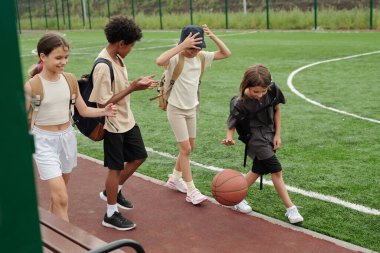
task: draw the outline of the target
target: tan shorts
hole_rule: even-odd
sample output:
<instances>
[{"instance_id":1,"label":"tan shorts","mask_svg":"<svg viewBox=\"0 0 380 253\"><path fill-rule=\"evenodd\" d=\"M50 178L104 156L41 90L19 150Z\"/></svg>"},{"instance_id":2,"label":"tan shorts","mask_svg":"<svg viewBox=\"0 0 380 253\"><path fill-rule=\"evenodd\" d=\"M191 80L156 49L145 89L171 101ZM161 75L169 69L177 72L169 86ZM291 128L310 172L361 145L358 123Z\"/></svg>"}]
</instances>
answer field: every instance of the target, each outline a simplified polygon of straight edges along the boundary
<instances>
[{"instance_id":1,"label":"tan shorts","mask_svg":"<svg viewBox=\"0 0 380 253\"><path fill-rule=\"evenodd\" d=\"M192 109L181 109L168 104L167 109L167 117L170 125L175 135L177 142L185 141L190 139L189 138L196 138L196 114L197 106Z\"/></svg>"}]
</instances>

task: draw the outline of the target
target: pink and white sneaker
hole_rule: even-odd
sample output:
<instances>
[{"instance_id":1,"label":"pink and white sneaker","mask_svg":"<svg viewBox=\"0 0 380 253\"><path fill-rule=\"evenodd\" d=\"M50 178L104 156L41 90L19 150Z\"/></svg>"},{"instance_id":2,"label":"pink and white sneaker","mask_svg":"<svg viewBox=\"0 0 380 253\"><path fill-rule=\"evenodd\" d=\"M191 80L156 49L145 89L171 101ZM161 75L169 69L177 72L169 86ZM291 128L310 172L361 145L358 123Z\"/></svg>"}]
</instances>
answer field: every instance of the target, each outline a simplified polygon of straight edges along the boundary
<instances>
[{"instance_id":1,"label":"pink and white sneaker","mask_svg":"<svg viewBox=\"0 0 380 253\"><path fill-rule=\"evenodd\" d=\"M194 205L200 204L202 202L208 199L207 198L207 197L202 194L201 193L198 189L194 188L194 189L187 193L186 200L187 202L191 202Z\"/></svg>"},{"instance_id":2,"label":"pink and white sneaker","mask_svg":"<svg viewBox=\"0 0 380 253\"><path fill-rule=\"evenodd\" d=\"M176 179L173 178L175 177L171 174L169 174L169 178L166 184L167 187L171 189L176 190L183 193L187 193L187 188L186 184L183 180L182 178Z\"/></svg>"}]
</instances>

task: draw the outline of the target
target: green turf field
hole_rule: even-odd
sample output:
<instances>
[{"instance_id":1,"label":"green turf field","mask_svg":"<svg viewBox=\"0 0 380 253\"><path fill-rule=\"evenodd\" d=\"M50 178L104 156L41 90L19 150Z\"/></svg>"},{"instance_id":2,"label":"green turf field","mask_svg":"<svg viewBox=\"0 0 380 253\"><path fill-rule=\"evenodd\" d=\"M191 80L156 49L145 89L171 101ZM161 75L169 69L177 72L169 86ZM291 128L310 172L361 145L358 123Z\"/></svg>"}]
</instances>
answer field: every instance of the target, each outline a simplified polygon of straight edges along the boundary
<instances>
[{"instance_id":1,"label":"green turf field","mask_svg":"<svg viewBox=\"0 0 380 253\"><path fill-rule=\"evenodd\" d=\"M224 138L230 98L236 94L245 69L252 64L262 63L268 66L274 79L282 89L287 99L287 104L282 106L282 149L277 153L284 169L284 180L287 185L293 187L290 195L294 203L299 206L305 220L301 226L375 251L380 251L380 109L380 45L380 33L370 32L264 32L231 31L227 32L215 32L231 49L232 55L229 59L214 62L211 68L205 72L201 88L201 111L198 121L197 146L191 157L192 161L205 165L221 168L233 168L246 173L249 169L242 166L243 147L241 143L233 147L224 147L219 141ZM146 146L156 151L176 155L177 149L176 142L167 122L165 113L157 108L156 102L150 102L149 97L155 95L155 91L139 91L132 94L132 110L141 128ZM179 32L157 32L145 31L143 38L125 60L130 78L152 74L160 76L163 70L155 64L155 59L177 41ZM106 42L102 31L83 32L79 31L65 33L72 46L72 52L66 70L79 76L90 71L93 61ZM249 191L247 199L255 211L287 222L283 205L273 186L265 185L261 192L256 183ZM149 151L150 157L139 170L139 172L164 181L173 168L175 160ZM291 81L295 88L307 97L324 105L373 120L372 122L327 110L309 103L293 93L287 85L289 75L300 67L320 61L368 53L372 54L320 64L300 71ZM41 33L20 34L20 49L25 79L30 65L38 60L32 52ZM194 181L203 193L211 196L210 184L216 172L193 164ZM94 143L79 135L78 140L79 152L102 160L102 143ZM217 49L211 40L206 40L208 51ZM323 201L312 196L322 196ZM270 182L270 175L264 178Z\"/></svg>"}]
</instances>

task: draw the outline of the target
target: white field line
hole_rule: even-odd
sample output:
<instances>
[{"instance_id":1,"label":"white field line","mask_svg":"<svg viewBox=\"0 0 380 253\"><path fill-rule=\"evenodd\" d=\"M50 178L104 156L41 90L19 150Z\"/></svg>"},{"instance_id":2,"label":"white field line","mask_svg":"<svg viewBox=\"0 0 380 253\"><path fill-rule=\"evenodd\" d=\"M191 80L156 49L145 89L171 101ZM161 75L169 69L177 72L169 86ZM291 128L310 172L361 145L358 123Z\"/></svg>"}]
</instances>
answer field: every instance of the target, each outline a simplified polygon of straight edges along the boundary
<instances>
[{"instance_id":1,"label":"white field line","mask_svg":"<svg viewBox=\"0 0 380 253\"><path fill-rule=\"evenodd\" d=\"M358 57L376 54L380 53L380 51L373 51L375 52L371 52L360 54L344 57L327 60L317 62L303 66L299 68L294 71L289 75L287 80L287 84L291 91L301 98L305 100L310 103L322 108L329 110L349 116L356 118L374 123L380 124L380 120L373 119L371 118L363 117L359 115L351 113L331 107L326 106L322 104L307 97L296 89L293 84L293 80L294 76L303 70L308 68L314 66L325 63L333 62L342 60L346 60Z\"/></svg>"},{"instance_id":2,"label":"white field line","mask_svg":"<svg viewBox=\"0 0 380 253\"><path fill-rule=\"evenodd\" d=\"M329 196L314 192L304 190L294 187L290 186L286 186L288 191L303 195L312 198L317 199L336 204L355 210L364 213L375 215L380 215L380 210L375 209L356 204L351 203L340 199L335 197ZM190 161L191 164L202 168L218 172L223 170L223 168L207 165L202 164L194 161ZM147 147L146 148L147 151L161 156L175 160L177 156L174 156L168 153L157 151L151 148ZM263 178L263 184L273 186L272 181L268 181Z\"/></svg>"}]
</instances>

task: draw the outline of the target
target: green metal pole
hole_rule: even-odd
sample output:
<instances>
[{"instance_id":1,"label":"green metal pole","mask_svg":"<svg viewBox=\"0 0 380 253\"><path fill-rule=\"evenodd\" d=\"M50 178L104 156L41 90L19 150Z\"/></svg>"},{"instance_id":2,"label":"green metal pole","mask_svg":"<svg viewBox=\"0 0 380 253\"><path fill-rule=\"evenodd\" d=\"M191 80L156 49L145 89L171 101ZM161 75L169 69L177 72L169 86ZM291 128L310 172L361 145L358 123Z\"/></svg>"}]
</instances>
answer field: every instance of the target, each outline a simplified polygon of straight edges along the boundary
<instances>
[{"instance_id":1,"label":"green metal pole","mask_svg":"<svg viewBox=\"0 0 380 253\"><path fill-rule=\"evenodd\" d=\"M193 9L192 0L189 1L190 9L190 24L193 25Z\"/></svg>"},{"instance_id":2,"label":"green metal pole","mask_svg":"<svg viewBox=\"0 0 380 253\"><path fill-rule=\"evenodd\" d=\"M110 21L110 2L111 1L107 0L107 4L108 14L108 18Z\"/></svg>"},{"instance_id":3,"label":"green metal pole","mask_svg":"<svg viewBox=\"0 0 380 253\"><path fill-rule=\"evenodd\" d=\"M269 0L266 0L266 29L268 30L270 29L270 25L269 21L270 23L269 16Z\"/></svg>"},{"instance_id":4,"label":"green metal pole","mask_svg":"<svg viewBox=\"0 0 380 253\"><path fill-rule=\"evenodd\" d=\"M89 23L89 28L92 29L91 18L90 6L90 2L91 1L87 0L87 8Z\"/></svg>"},{"instance_id":5,"label":"green metal pole","mask_svg":"<svg viewBox=\"0 0 380 253\"><path fill-rule=\"evenodd\" d=\"M317 11L318 13L317 6L317 0L314 0L314 30L316 31L318 27L317 16Z\"/></svg>"},{"instance_id":6,"label":"green metal pole","mask_svg":"<svg viewBox=\"0 0 380 253\"><path fill-rule=\"evenodd\" d=\"M225 22L226 30L228 30L228 0L225 0Z\"/></svg>"},{"instance_id":7,"label":"green metal pole","mask_svg":"<svg viewBox=\"0 0 380 253\"><path fill-rule=\"evenodd\" d=\"M67 9L68 17L69 28L71 31L71 22L70 9L69 0L66 1L67 5Z\"/></svg>"},{"instance_id":8,"label":"green metal pole","mask_svg":"<svg viewBox=\"0 0 380 253\"><path fill-rule=\"evenodd\" d=\"M62 10L62 14L63 18L64 30L66 27L65 15L64 4L64 0L61 0Z\"/></svg>"},{"instance_id":9,"label":"green metal pole","mask_svg":"<svg viewBox=\"0 0 380 253\"><path fill-rule=\"evenodd\" d=\"M10 110L2 110L2 115L7 122L12 122L12 128L7 124L0 124L1 142L6 146L0 153L1 168L0 173L0 224L1 252L23 253L25 252L42 253L42 245L38 213L32 156L33 138L28 131L24 101L23 78L27 73L22 74L21 65L20 47L18 41L17 29L16 22L15 1L1 1L0 15L1 33L7 37L0 40L1 55L7 61L1 65L0 71L0 75L2 79L2 93L5 94L0 101L0 108L13 108ZM20 209L20 202L16 200L15 196L22 196L22 206ZM17 187L15 187L15 179L17 179Z\"/></svg>"},{"instance_id":10,"label":"green metal pole","mask_svg":"<svg viewBox=\"0 0 380 253\"><path fill-rule=\"evenodd\" d=\"M159 8L160 23L160 29L163 30L163 24L162 15L163 17L162 13L162 9L161 0L158 0Z\"/></svg>"},{"instance_id":11,"label":"green metal pole","mask_svg":"<svg viewBox=\"0 0 380 253\"><path fill-rule=\"evenodd\" d=\"M132 6L132 14L134 20L135 18L135 7L134 0L131 0Z\"/></svg>"},{"instance_id":12,"label":"green metal pole","mask_svg":"<svg viewBox=\"0 0 380 253\"><path fill-rule=\"evenodd\" d=\"M370 30L374 29L373 28L373 0L370 0Z\"/></svg>"},{"instance_id":13,"label":"green metal pole","mask_svg":"<svg viewBox=\"0 0 380 253\"><path fill-rule=\"evenodd\" d=\"M31 10L31 4L30 0L28 0L28 7L29 13L30 27L32 31L33 29L32 19Z\"/></svg>"},{"instance_id":14,"label":"green metal pole","mask_svg":"<svg viewBox=\"0 0 380 253\"><path fill-rule=\"evenodd\" d=\"M17 17L18 31L19 34L21 34L21 29L20 18L18 6L18 0L16 0L15 4Z\"/></svg>"},{"instance_id":15,"label":"green metal pole","mask_svg":"<svg viewBox=\"0 0 380 253\"><path fill-rule=\"evenodd\" d=\"M82 19L83 29L85 29L85 13L84 6L84 2L83 1L85 0L81 0L82 15Z\"/></svg>"},{"instance_id":16,"label":"green metal pole","mask_svg":"<svg viewBox=\"0 0 380 253\"><path fill-rule=\"evenodd\" d=\"M55 9L57 24L57 29L60 30L59 20L58 7L57 0L55 0Z\"/></svg>"},{"instance_id":17,"label":"green metal pole","mask_svg":"<svg viewBox=\"0 0 380 253\"><path fill-rule=\"evenodd\" d=\"M48 28L47 13L46 0L44 0L44 9L45 23L45 29L49 29Z\"/></svg>"}]
</instances>

